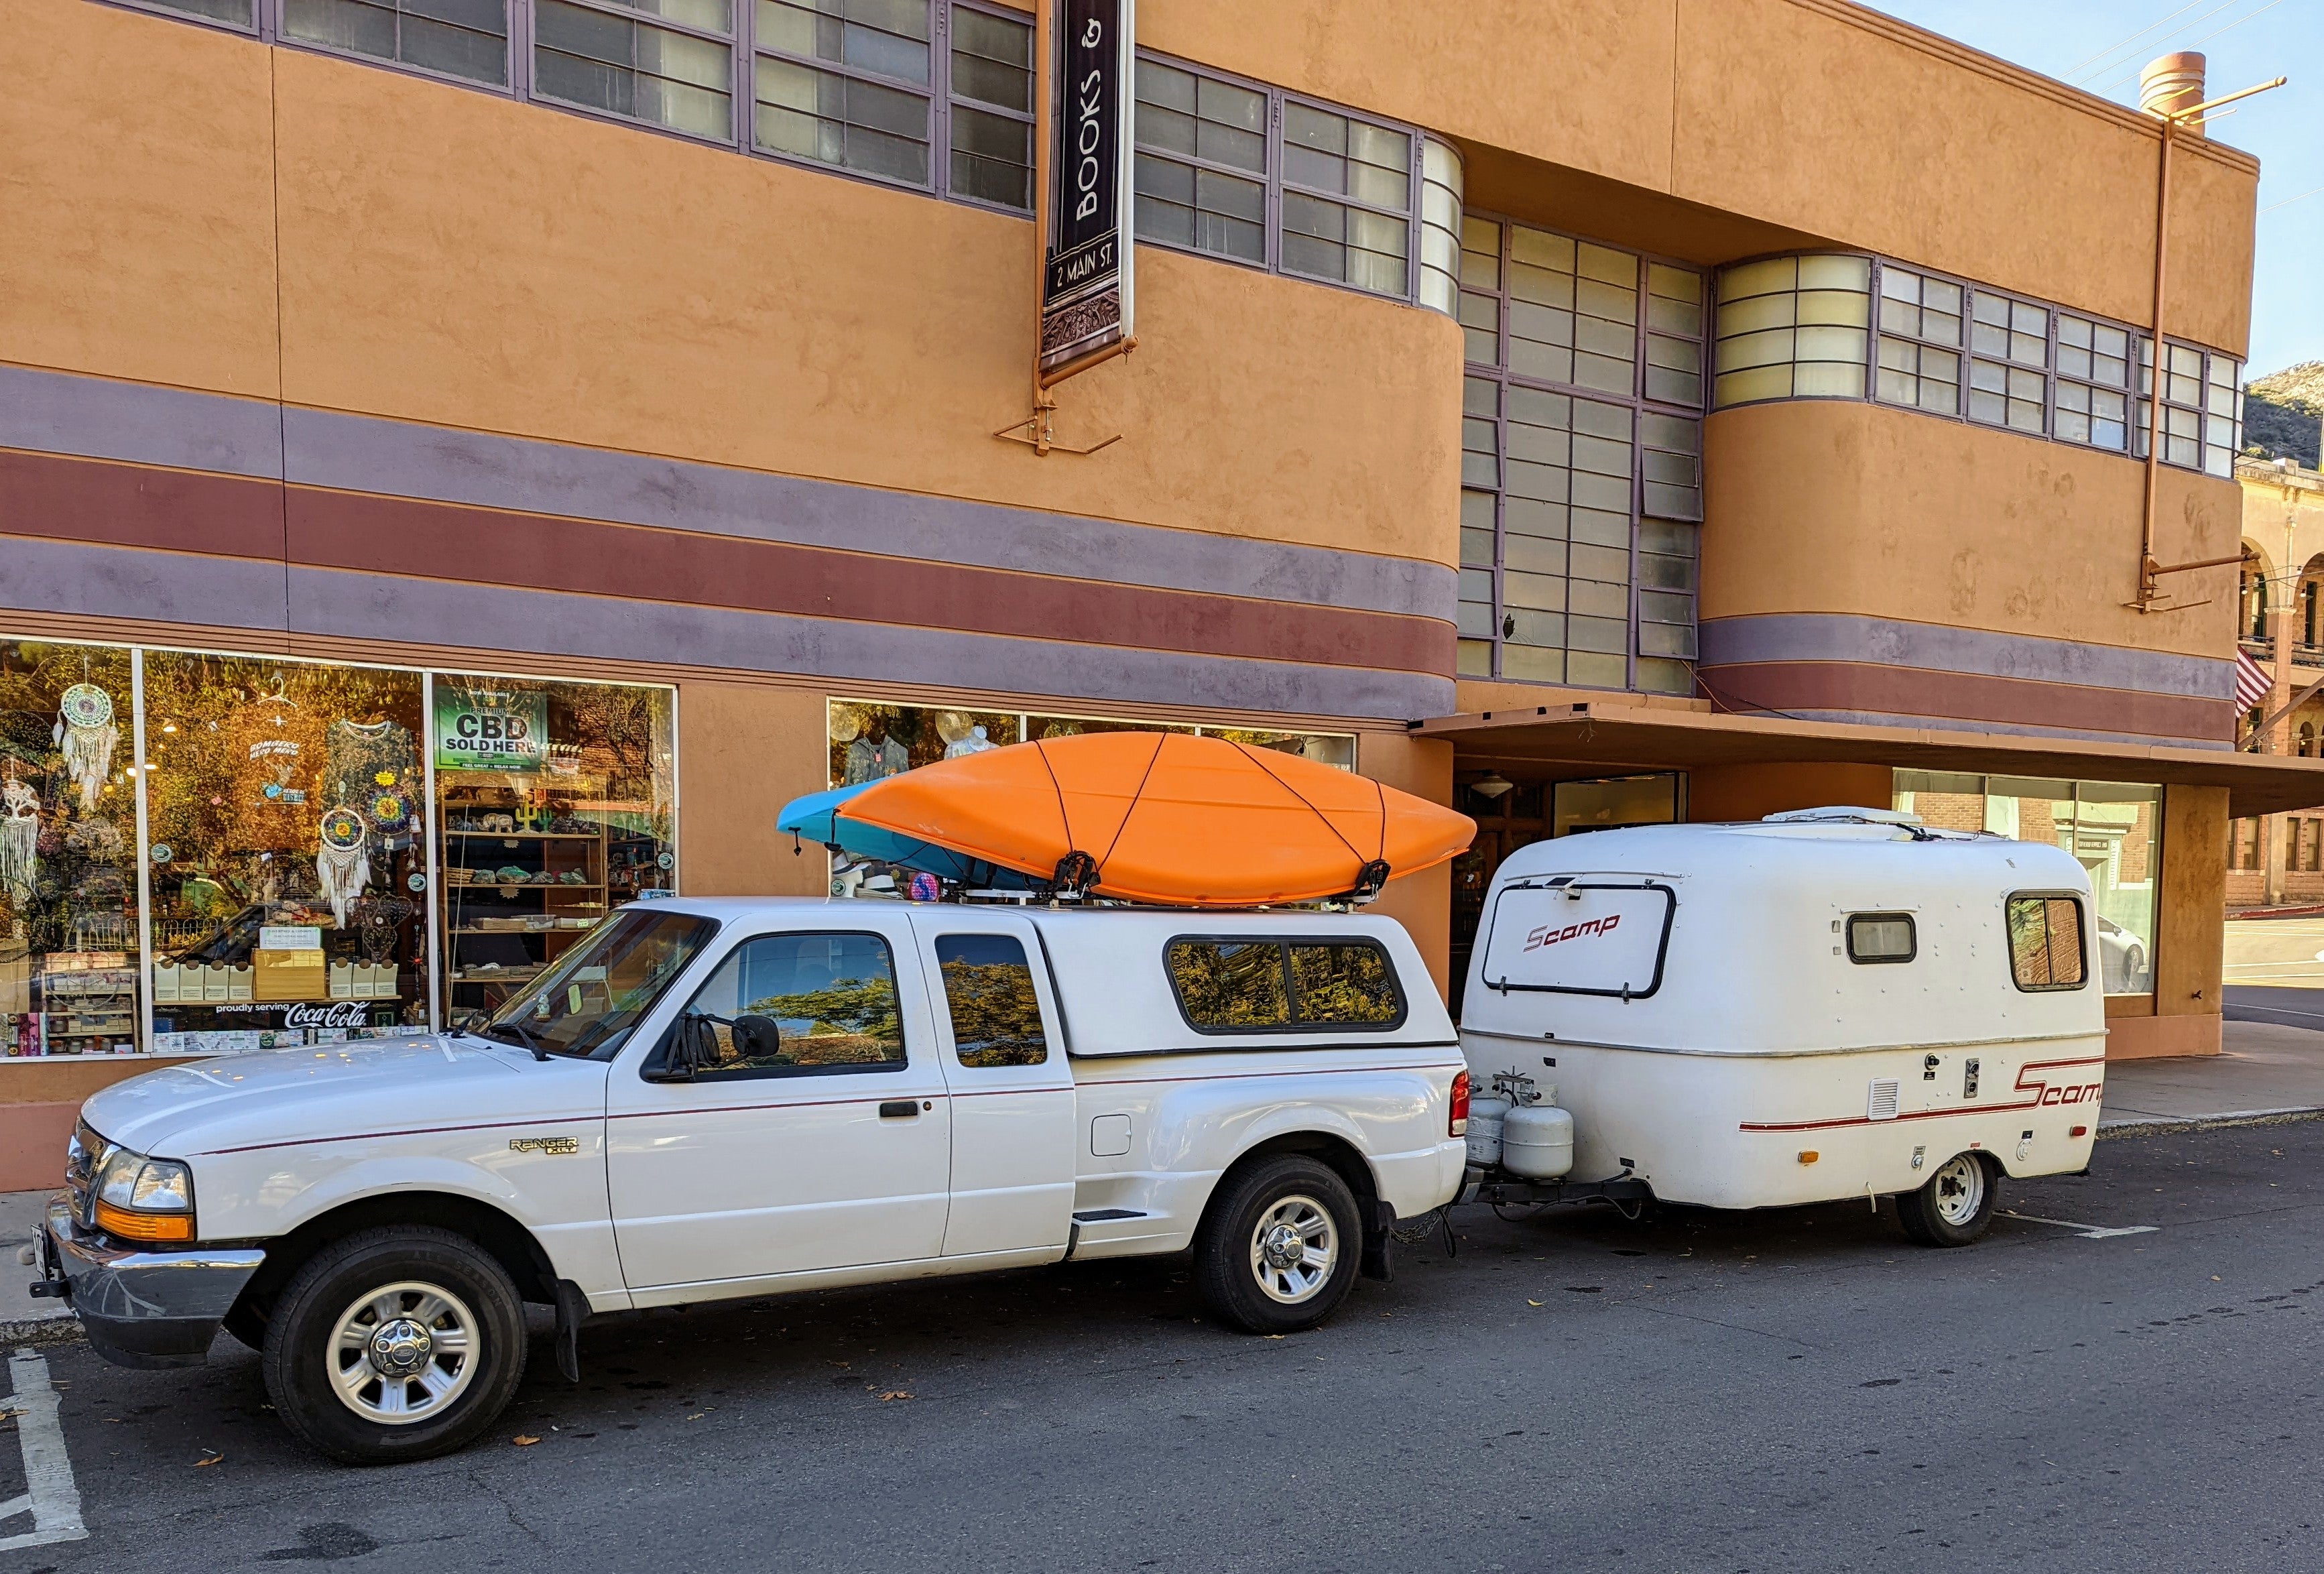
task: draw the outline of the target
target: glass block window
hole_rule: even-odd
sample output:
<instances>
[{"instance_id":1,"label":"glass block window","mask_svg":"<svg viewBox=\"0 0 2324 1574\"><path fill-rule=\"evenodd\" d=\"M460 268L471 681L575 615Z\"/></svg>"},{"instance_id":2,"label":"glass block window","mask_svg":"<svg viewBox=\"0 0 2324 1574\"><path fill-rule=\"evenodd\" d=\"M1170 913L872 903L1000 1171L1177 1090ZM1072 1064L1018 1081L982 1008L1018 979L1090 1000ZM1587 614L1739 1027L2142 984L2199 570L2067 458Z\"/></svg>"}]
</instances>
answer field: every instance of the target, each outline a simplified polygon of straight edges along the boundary
<instances>
[{"instance_id":1,"label":"glass block window","mask_svg":"<svg viewBox=\"0 0 2324 1574\"><path fill-rule=\"evenodd\" d=\"M1831 253L1772 259L1729 268L1720 275L1714 353L1714 405L1719 408L1771 399L1823 397L1864 398L1871 266L1868 258Z\"/></svg>"},{"instance_id":2,"label":"glass block window","mask_svg":"<svg viewBox=\"0 0 2324 1574\"><path fill-rule=\"evenodd\" d=\"M754 142L765 151L924 188L931 181L931 19L928 0L756 0Z\"/></svg>"},{"instance_id":3,"label":"glass block window","mask_svg":"<svg viewBox=\"0 0 2324 1574\"><path fill-rule=\"evenodd\" d=\"M1408 295L1413 142L1409 133L1288 99L1282 107L1281 265L1285 272L1342 282L1370 292L1400 298Z\"/></svg>"},{"instance_id":4,"label":"glass block window","mask_svg":"<svg viewBox=\"0 0 2324 1574\"><path fill-rule=\"evenodd\" d=\"M1701 453L1705 276L1696 270L1540 229L1471 213L1462 223L1459 306L1471 362L1465 406L1460 670L1467 676L1692 693L1696 536L1702 515Z\"/></svg>"},{"instance_id":5,"label":"glass block window","mask_svg":"<svg viewBox=\"0 0 2324 1574\"><path fill-rule=\"evenodd\" d=\"M1266 260L1268 97L1263 92L1155 60L1141 59L1137 63L1135 230L1139 238L1263 264Z\"/></svg>"},{"instance_id":6,"label":"glass block window","mask_svg":"<svg viewBox=\"0 0 2324 1574\"><path fill-rule=\"evenodd\" d=\"M706 138L732 141L733 17L727 0L537 0L533 14L533 88L535 95Z\"/></svg>"},{"instance_id":7,"label":"glass block window","mask_svg":"<svg viewBox=\"0 0 2324 1574\"><path fill-rule=\"evenodd\" d=\"M2232 479L2234 459L2242 447L2242 419L2243 396L2240 384L2241 362L2217 353L2207 356L2203 468L2208 474Z\"/></svg>"},{"instance_id":8,"label":"glass block window","mask_svg":"<svg viewBox=\"0 0 2324 1574\"><path fill-rule=\"evenodd\" d=\"M390 60L475 82L503 87L508 80L508 25L506 0L281 0L281 36L330 49ZM238 14L227 20L246 20L247 3L235 7Z\"/></svg>"},{"instance_id":9,"label":"glass block window","mask_svg":"<svg viewBox=\"0 0 2324 1574\"><path fill-rule=\"evenodd\" d=\"M1420 305L1457 318L1462 227L1463 165L1458 152L1443 141L1424 134L1421 138L1422 167L1421 204L1421 253L1417 299Z\"/></svg>"},{"instance_id":10,"label":"glass block window","mask_svg":"<svg viewBox=\"0 0 2324 1574\"><path fill-rule=\"evenodd\" d=\"M1024 212L1032 211L1034 28L1028 23L956 5L950 11L950 188L953 194Z\"/></svg>"},{"instance_id":11,"label":"glass block window","mask_svg":"<svg viewBox=\"0 0 2324 1574\"><path fill-rule=\"evenodd\" d=\"M2049 311L2046 307L1980 289L1972 293L1970 387L1968 413L1972 420L2038 436L2044 435L2049 357Z\"/></svg>"},{"instance_id":12,"label":"glass block window","mask_svg":"<svg viewBox=\"0 0 2324 1574\"><path fill-rule=\"evenodd\" d=\"M1885 263L1880 273L1879 332L1874 393L1878 401L1947 415L1959 414L1964 296L1960 284Z\"/></svg>"},{"instance_id":13,"label":"glass block window","mask_svg":"<svg viewBox=\"0 0 2324 1574\"><path fill-rule=\"evenodd\" d=\"M2057 438L2119 453L2128 446L2130 335L2126 329L2061 310L2057 314L2056 398L2052 432Z\"/></svg>"}]
</instances>

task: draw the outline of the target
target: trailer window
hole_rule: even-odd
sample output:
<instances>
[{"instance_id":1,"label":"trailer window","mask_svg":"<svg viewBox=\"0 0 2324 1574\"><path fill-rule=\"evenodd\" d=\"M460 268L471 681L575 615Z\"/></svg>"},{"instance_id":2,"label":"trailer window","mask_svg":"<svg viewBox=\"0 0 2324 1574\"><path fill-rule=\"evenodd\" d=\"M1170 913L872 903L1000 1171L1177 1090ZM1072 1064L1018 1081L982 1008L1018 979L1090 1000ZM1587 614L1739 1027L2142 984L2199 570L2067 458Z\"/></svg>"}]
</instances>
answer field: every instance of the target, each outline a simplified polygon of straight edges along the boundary
<instances>
[{"instance_id":1,"label":"trailer window","mask_svg":"<svg viewBox=\"0 0 2324 1574\"><path fill-rule=\"evenodd\" d=\"M2009 897L2006 907L2013 975L2017 987L2024 990L2074 990L2085 987L2087 977L2080 901L2071 895L2024 895Z\"/></svg>"},{"instance_id":2,"label":"trailer window","mask_svg":"<svg viewBox=\"0 0 2324 1574\"><path fill-rule=\"evenodd\" d=\"M1847 954L1851 962L1861 964L1910 962L1916 956L1916 932L1912 915L1901 913L1873 913L1850 915L1846 925Z\"/></svg>"},{"instance_id":3,"label":"trailer window","mask_svg":"<svg viewBox=\"0 0 2324 1574\"><path fill-rule=\"evenodd\" d=\"M1308 1031L1333 1027L1389 1028L1402 1024L1406 1011L1391 960L1376 942L1291 939L1179 938L1167 944L1165 962L1187 1024L1201 1032Z\"/></svg>"}]
</instances>

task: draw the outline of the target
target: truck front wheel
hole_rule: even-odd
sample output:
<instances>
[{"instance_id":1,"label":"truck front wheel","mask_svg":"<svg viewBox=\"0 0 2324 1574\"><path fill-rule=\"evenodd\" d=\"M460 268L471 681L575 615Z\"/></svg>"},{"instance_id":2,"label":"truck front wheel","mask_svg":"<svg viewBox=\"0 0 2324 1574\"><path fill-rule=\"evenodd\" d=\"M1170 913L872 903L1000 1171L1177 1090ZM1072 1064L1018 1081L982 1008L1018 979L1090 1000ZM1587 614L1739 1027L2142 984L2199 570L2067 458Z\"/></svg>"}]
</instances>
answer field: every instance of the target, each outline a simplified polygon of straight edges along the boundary
<instances>
[{"instance_id":1,"label":"truck front wheel","mask_svg":"<svg viewBox=\"0 0 2324 1574\"><path fill-rule=\"evenodd\" d=\"M1354 1197L1341 1176L1319 1162L1295 1154L1264 1161L1230 1180L1209 1210L1194 1243L1197 1284L1213 1313L1247 1331L1273 1335L1305 1329L1322 1321L1345 1299L1357 1274L1362 1244L1359 1214Z\"/></svg>"},{"instance_id":2,"label":"truck front wheel","mask_svg":"<svg viewBox=\"0 0 2324 1574\"><path fill-rule=\"evenodd\" d=\"M366 1229L330 1244L300 1267L281 1293L265 1329L263 1366L269 1394L282 1421L309 1445L346 1464L378 1464L427 1459L459 1449L493 1423L510 1401L522 1376L527 1350L521 1300L507 1273L494 1258L466 1237L432 1227Z\"/></svg>"}]
</instances>

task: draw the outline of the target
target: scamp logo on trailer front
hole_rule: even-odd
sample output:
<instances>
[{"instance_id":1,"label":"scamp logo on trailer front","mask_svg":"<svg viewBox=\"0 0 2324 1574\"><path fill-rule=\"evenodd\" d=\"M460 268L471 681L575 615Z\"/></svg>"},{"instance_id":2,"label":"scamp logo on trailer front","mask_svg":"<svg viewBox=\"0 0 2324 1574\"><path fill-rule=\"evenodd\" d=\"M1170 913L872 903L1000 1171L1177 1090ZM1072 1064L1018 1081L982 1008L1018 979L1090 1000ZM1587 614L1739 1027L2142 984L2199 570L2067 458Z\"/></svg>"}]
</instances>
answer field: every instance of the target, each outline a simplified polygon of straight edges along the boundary
<instances>
[{"instance_id":1,"label":"scamp logo on trailer front","mask_svg":"<svg viewBox=\"0 0 2324 1574\"><path fill-rule=\"evenodd\" d=\"M1559 929L1553 925L1537 926L1527 933L1522 949L1528 952L1577 938L1610 933L1618 925L1622 915L1616 913L1601 917L1580 922Z\"/></svg>"}]
</instances>

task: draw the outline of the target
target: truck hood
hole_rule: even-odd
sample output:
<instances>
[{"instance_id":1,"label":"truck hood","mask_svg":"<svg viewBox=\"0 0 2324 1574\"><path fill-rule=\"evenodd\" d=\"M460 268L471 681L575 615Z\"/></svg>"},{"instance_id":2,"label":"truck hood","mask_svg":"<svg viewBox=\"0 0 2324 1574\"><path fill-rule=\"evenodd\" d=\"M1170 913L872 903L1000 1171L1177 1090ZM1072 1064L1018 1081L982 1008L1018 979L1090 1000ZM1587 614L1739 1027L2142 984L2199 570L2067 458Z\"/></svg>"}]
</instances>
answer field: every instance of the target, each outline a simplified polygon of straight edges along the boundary
<instances>
[{"instance_id":1,"label":"truck hood","mask_svg":"<svg viewBox=\"0 0 2324 1574\"><path fill-rule=\"evenodd\" d=\"M84 1103L82 1117L100 1136L141 1153L183 1159L236 1147L327 1139L491 1119L503 1114L548 1118L602 1114L605 1064L562 1058L539 1063L524 1050L465 1035L369 1040L246 1054L158 1070L101 1091Z\"/></svg>"}]
</instances>

